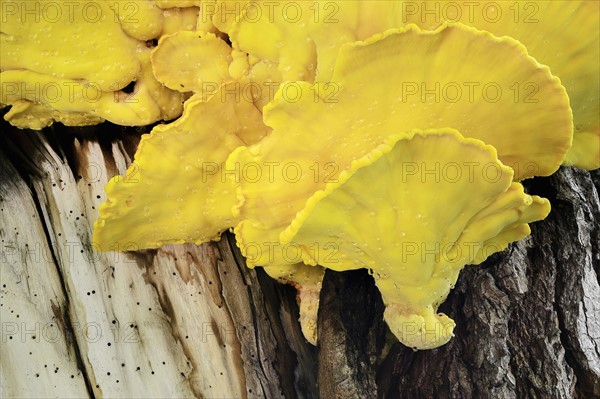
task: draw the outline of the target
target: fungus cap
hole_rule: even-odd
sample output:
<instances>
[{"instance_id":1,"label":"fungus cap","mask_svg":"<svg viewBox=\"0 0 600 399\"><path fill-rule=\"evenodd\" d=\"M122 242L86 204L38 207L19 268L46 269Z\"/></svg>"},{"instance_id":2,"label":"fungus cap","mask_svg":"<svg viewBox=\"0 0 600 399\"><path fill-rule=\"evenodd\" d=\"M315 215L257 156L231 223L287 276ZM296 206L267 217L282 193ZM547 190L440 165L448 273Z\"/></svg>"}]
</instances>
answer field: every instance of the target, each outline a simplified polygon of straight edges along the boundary
<instances>
[{"instance_id":1,"label":"fungus cap","mask_svg":"<svg viewBox=\"0 0 600 399\"><path fill-rule=\"evenodd\" d=\"M107 200L99 209L100 215L94 226L94 243L99 251L122 250L126 244L133 243L137 249L154 248L167 244L189 242L197 244L219 238L220 233L236 223L234 208L239 200L234 184L222 175L222 165L231 151L238 146L253 143L269 131L262 123L259 112L252 103L231 101L224 102L224 94L236 88L224 85L205 102L197 97L190 98L186 103L183 116L172 124L156 126L150 134L142 136L133 164L128 168L125 177L116 176L106 185Z\"/></svg>"},{"instance_id":2,"label":"fungus cap","mask_svg":"<svg viewBox=\"0 0 600 399\"><path fill-rule=\"evenodd\" d=\"M367 154L371 149L385 141L390 134L415 129L456 127L464 136L479 139L495 147L502 162L514 168L516 180L539 175L549 175L559 167L571 143L572 133L572 116L565 90L548 69L531 58L521 44L509 38L501 38L461 25L445 25L435 31L423 31L415 26L389 31L365 41L344 45L340 51L332 81L327 83L287 82L276 93L274 101L264 108L264 122L274 130L268 137L253 146L236 150L227 161L232 165L257 165L260 170L267 171L274 165L280 165L274 176L264 172L258 180L241 180L239 190L245 201L240 209L243 220L236 228L236 236L243 254L248 242L260 243L277 236L304 206L308 197L347 170L353 161ZM515 101L510 89L516 83L522 86L531 82L539 89L537 102ZM484 89L471 92L469 82L485 82L503 94L493 102ZM457 82L463 85L461 95L447 99L443 90L456 89ZM275 255L272 264L282 264L283 256ZM260 252L268 253L264 246Z\"/></svg>"},{"instance_id":3,"label":"fungus cap","mask_svg":"<svg viewBox=\"0 0 600 399\"><path fill-rule=\"evenodd\" d=\"M495 149L479 140L465 138L454 130L444 129L395 135L364 157L353 162L349 170L341 173L338 181L332 182L309 198L304 208L281 235L281 244L293 243L302 248L314 247L304 253L305 262L340 271L365 268L370 270L387 307L384 317L397 338L407 346L419 349L430 349L444 344L451 338L453 323L446 315L436 314L437 306L444 300L455 283L462 268L467 264L482 260L482 253L489 255L505 248L508 239L521 239L528 233L528 229L515 229L547 216L551 206L547 200L525 194L520 184L512 182L513 171L498 160ZM337 249L333 256L327 254L327 246ZM507 231L526 233L502 234Z\"/></svg>"}]
</instances>

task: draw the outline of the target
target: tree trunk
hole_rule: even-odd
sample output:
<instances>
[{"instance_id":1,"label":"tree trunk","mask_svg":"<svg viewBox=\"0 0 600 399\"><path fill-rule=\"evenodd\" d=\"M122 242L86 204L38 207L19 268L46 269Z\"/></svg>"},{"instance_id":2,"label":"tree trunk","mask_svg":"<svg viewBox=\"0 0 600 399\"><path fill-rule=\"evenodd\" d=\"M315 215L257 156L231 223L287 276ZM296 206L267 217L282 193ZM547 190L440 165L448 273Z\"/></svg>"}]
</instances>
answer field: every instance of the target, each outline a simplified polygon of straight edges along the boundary
<instances>
[{"instance_id":1,"label":"tree trunk","mask_svg":"<svg viewBox=\"0 0 600 399\"><path fill-rule=\"evenodd\" d=\"M600 173L564 168L550 178L537 178L525 183L529 192L549 198L554 208L547 220L533 224L531 236L490 257L482 266L467 266L441 309L456 321L455 337L446 345L435 350L414 352L398 343L383 322L383 303L367 271L326 272L319 313L319 347L308 345L300 331L294 290L269 279L262 270L248 270L229 232L217 244L168 246L155 250L120 253L95 253L90 243L92 225L104 196L103 187L109 178L126 170L141 134L150 128L124 128L108 124L86 128L52 127L41 132L19 131L3 123L0 138L0 315L1 327L0 394L4 397L68 397L353 398L498 397L581 398L600 397L600 200Z\"/></svg>"}]
</instances>

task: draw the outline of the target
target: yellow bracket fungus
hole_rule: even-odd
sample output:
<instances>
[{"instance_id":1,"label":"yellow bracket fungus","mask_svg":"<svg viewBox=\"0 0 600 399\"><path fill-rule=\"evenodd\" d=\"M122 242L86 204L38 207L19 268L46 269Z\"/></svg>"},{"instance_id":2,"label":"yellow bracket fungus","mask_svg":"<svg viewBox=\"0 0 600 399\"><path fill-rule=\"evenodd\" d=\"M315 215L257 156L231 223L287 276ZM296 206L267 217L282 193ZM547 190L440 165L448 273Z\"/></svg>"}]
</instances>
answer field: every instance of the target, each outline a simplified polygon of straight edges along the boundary
<instances>
[{"instance_id":1,"label":"yellow bracket fungus","mask_svg":"<svg viewBox=\"0 0 600 399\"><path fill-rule=\"evenodd\" d=\"M277 68L277 74L272 77L279 81L294 81L299 80L310 81L314 78L316 62L316 53L313 42L307 38L307 28L311 21L312 9L316 3L308 2L300 2L279 4L272 2L258 2L253 6L244 7L237 21L232 24L230 35L233 47L243 52L250 54L253 68L269 68L269 63Z\"/></svg>"},{"instance_id":2,"label":"yellow bracket fungus","mask_svg":"<svg viewBox=\"0 0 600 399\"><path fill-rule=\"evenodd\" d=\"M22 128L40 129L58 120L68 125L93 124L108 120L121 125L145 125L153 123L158 119L173 119L181 114L182 104L182 96L164 87L154 78L150 61L150 49L140 48L137 55L140 69L135 78L135 86L130 93L122 91L102 91L94 82L66 79L30 71L17 69L0 72L0 83L4 89L0 96L0 102L19 105L5 116L12 123ZM38 113L45 112L47 124L40 124L38 119L28 117L30 112Z\"/></svg>"},{"instance_id":3,"label":"yellow bracket fungus","mask_svg":"<svg viewBox=\"0 0 600 399\"><path fill-rule=\"evenodd\" d=\"M143 136L138 148L135 161L128 169L125 177L117 176L106 185L107 201L99 209L100 215L94 226L94 243L97 250L110 251L129 249L155 248L165 244L190 242L198 244L219 238L220 233L236 223L234 209L238 201L235 185L222 174L222 165L231 151L237 147L253 143L261 139L269 130L262 124L259 112L252 103L231 101L223 102L224 93L232 90L226 84L205 102L195 96L187 101L183 117L172 123L155 127L151 133Z\"/></svg>"},{"instance_id":4,"label":"yellow bracket fungus","mask_svg":"<svg viewBox=\"0 0 600 399\"><path fill-rule=\"evenodd\" d=\"M178 29L196 27L185 22L184 12L160 10L153 1L141 0L124 2L86 1L82 2L34 0L6 2L1 8L0 61L0 103L14 106L4 118L21 128L41 129L57 120L69 125L94 124L106 120L123 125L147 125L162 119L173 119L182 113L182 95L164 87L154 78L150 61L150 51L146 41L158 38L172 29L173 18L182 25Z\"/></svg>"},{"instance_id":5,"label":"yellow bracket fungus","mask_svg":"<svg viewBox=\"0 0 600 399\"><path fill-rule=\"evenodd\" d=\"M600 3L596 1L561 1L495 2L474 3L467 1L432 1L427 4L414 2L403 4L402 17L405 22L412 22L426 28L434 29L444 20L464 23L499 36L509 36L524 44L531 56L541 63L547 65L555 76L559 77L568 92L574 116L574 131L573 144L565 159L565 164L588 169L600 168L600 68ZM537 89L533 86L520 89L532 93Z\"/></svg>"},{"instance_id":6,"label":"yellow bracket fungus","mask_svg":"<svg viewBox=\"0 0 600 399\"><path fill-rule=\"evenodd\" d=\"M231 48L221 39L211 33L204 33L185 31L182 31L163 37L152 53L152 64L156 78L171 89L183 92L192 92L200 93L206 91L208 86L212 87L229 79L229 65L231 61Z\"/></svg>"},{"instance_id":7,"label":"yellow bracket fungus","mask_svg":"<svg viewBox=\"0 0 600 399\"><path fill-rule=\"evenodd\" d=\"M290 102L283 87L278 91L274 101L263 109L265 123L274 129L268 137L251 147L237 149L228 159L229 168L257 164L264 173L257 179L241 181L239 190L245 200L240 210L243 220L235 229L240 248L245 255L250 243L273 242L304 206L307 198L349 167L352 161L363 156L393 133L418 128L456 128L466 137L474 137L494 146L501 161L515 170L515 179L551 174L559 167L571 142L572 132L572 119L567 96L558 79L551 75L548 69L531 58L519 43L509 38L500 38L460 25L448 25L433 31L422 31L415 26L389 31L366 41L341 46L332 82L312 85L305 82L296 82L300 96ZM535 84L540 92L536 102L516 101L509 88L515 85ZM249 264L278 265L287 263L283 254L272 256L267 247L262 247L262 257L249 258ZM443 95L443 86L455 89L451 98ZM497 64L507 60L503 68L496 68ZM274 173L267 173L275 167Z\"/></svg>"},{"instance_id":8,"label":"yellow bracket fungus","mask_svg":"<svg viewBox=\"0 0 600 399\"><path fill-rule=\"evenodd\" d=\"M300 2L241 1L236 4L223 4L222 8L231 10L237 8L239 13L234 20L230 20L228 31L234 49L248 55L247 73L251 76L266 76L276 81L329 81L339 48L344 44L367 39L373 35L389 29L403 26L402 15L403 1L361 1L351 0L341 2L322 1Z\"/></svg>"},{"instance_id":9,"label":"yellow bracket fungus","mask_svg":"<svg viewBox=\"0 0 600 399\"><path fill-rule=\"evenodd\" d=\"M169 8L163 11L163 27L162 36L173 34L179 31L191 31L196 30L206 32L210 31L211 27L198 26L199 16L199 9L196 7L188 7L184 8Z\"/></svg>"},{"instance_id":10,"label":"yellow bracket fungus","mask_svg":"<svg viewBox=\"0 0 600 399\"><path fill-rule=\"evenodd\" d=\"M164 9L174 8L199 7L200 7L203 0L154 0L157 6Z\"/></svg>"},{"instance_id":11,"label":"yellow bracket fungus","mask_svg":"<svg viewBox=\"0 0 600 399\"><path fill-rule=\"evenodd\" d=\"M243 219L234 230L240 247L247 259L248 266L263 265L267 269L291 266L295 271L303 269L297 263L305 260L289 253L289 246L279 241L279 234L304 207L306 199L329 181L335 181L341 171L346 170L352 162L386 139L391 132L415 128L450 127L460 128L464 135L478 138L498 148L500 159L514 167L518 179L552 173L558 168L571 141L572 119L565 90L546 68L531 58L520 44L508 38L499 38L459 25L453 25L426 33L414 27L389 32L366 41L342 46L337 55L337 62L331 82L313 85L302 82L294 83L302 95L290 101L283 86L277 93L274 101L263 109L265 123L274 129L273 133L252 147L236 149L229 158L227 168L241 170L250 165L259 165L263 179L241 179L239 191L244 200L240 210ZM521 223L515 226L507 225L500 235L486 238L500 250L510 242L528 235L528 225ZM532 101L507 95L515 84L521 86L533 84L544 94ZM514 60L506 68L498 69L493 67L502 59ZM321 255L330 257L333 249L329 246L320 249ZM463 54L460 62L450 63L453 53ZM485 253L473 255L471 262L479 262ZM553 150L538 147L540 142L547 143ZM449 93L462 83L461 92ZM478 85L481 92L469 91ZM505 98L498 94L504 90Z\"/></svg>"},{"instance_id":12,"label":"yellow bracket fungus","mask_svg":"<svg viewBox=\"0 0 600 399\"><path fill-rule=\"evenodd\" d=\"M99 251L152 248L171 243L200 243L219 238L221 232L232 227L248 267L263 266L270 276L297 288L302 331L309 342L317 343L317 309L324 270L370 269L386 303L385 320L400 341L420 350L441 345L452 337L453 320L436 312L465 264L476 264L530 233L528 223L544 218L549 211L549 201L525 194L519 180L552 174L562 164L591 168L600 167L600 41L599 2L534 1L509 3L364 1L142 0L124 2L20 0L3 3L0 18L0 107L11 106L4 118L17 127L40 129L56 121L75 126L109 121L123 125L142 125L182 117L143 136L127 176L113 178L106 187L107 196L94 227L94 243Z\"/></svg>"},{"instance_id":13,"label":"yellow bracket fungus","mask_svg":"<svg viewBox=\"0 0 600 399\"><path fill-rule=\"evenodd\" d=\"M278 280L282 283L291 285L297 289L297 301L299 305L299 320L303 334L307 340L313 345L317 345L317 318L319 303L319 297L325 270L319 266L308 266L302 263L298 263L293 265L288 265L284 267L270 266L264 267L265 272L271 277Z\"/></svg>"},{"instance_id":14,"label":"yellow bracket fungus","mask_svg":"<svg viewBox=\"0 0 600 399\"><path fill-rule=\"evenodd\" d=\"M456 1L368 1L347 0L342 2L320 1L299 4L278 3L276 7L268 2L238 2L239 15L230 32L234 48L247 53L255 60L249 67L249 75L274 79L328 82L331 78L340 47L344 44L366 39L375 34L412 23L427 29L435 29L445 22L460 22L499 36L509 36L524 44L531 56L541 63L550 67L553 74L561 79L569 94L574 115L574 132L573 145L564 160L565 164L590 169L600 168L600 73L600 3L593 1L536 1L511 3ZM511 89L515 95L534 100L539 89L531 83L524 86L514 85ZM318 69L314 66L318 58Z\"/></svg>"},{"instance_id":15,"label":"yellow bracket fungus","mask_svg":"<svg viewBox=\"0 0 600 399\"><path fill-rule=\"evenodd\" d=\"M499 237L505 229L515 233L515 227L545 218L550 210L549 201L525 195L519 183L512 183L513 171L498 161L493 147L476 140L463 138L457 131L447 130L416 132L396 135L364 157L353 162L350 169L340 174L339 179L313 195L291 224L281 235L282 244L294 243L318 248L305 253L305 262L339 271L363 268L370 269L386 306L384 317L393 332L404 345L418 349L430 349L446 343L451 337L454 324L447 316L435 313L438 305L445 299L464 265L478 261L506 247L505 236ZM324 256L327 245L337 248L336 256ZM521 234L510 235L510 240L523 238L528 232L521 228Z\"/></svg>"}]
</instances>

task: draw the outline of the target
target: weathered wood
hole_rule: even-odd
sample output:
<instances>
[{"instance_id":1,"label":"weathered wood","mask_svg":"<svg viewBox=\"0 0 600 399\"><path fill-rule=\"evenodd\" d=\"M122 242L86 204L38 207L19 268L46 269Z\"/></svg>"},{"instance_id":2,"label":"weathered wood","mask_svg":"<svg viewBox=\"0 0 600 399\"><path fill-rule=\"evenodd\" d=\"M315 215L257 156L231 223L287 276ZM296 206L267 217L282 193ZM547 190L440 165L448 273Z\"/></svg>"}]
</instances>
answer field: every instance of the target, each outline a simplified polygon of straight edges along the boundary
<instances>
[{"instance_id":1,"label":"weathered wood","mask_svg":"<svg viewBox=\"0 0 600 399\"><path fill-rule=\"evenodd\" d=\"M321 296L318 349L308 344L300 332L294 289L276 283L259 270L247 270L230 234L225 234L219 242L202 245L167 246L158 250L97 254L90 245L91 227L104 196L103 186L112 175L125 172L143 129L127 129L110 125L81 129L55 127L40 133L14 130L4 125L0 140L0 320L2 328L0 370L2 397L258 397L262 398L419 397L600 397L600 203L598 196L600 173L564 168L551 178L538 178L526 183L529 192L549 197L554 209L547 220L532 225L532 235L477 267L467 266L442 309L457 322L456 337L447 345L436 350L415 352L397 343L382 320L383 305L367 271L344 273L327 272Z\"/></svg>"},{"instance_id":2,"label":"weathered wood","mask_svg":"<svg viewBox=\"0 0 600 399\"><path fill-rule=\"evenodd\" d=\"M96 140L96 128L63 132L51 131L44 134L15 131L6 132L3 140L0 226L2 242L2 362L2 390L7 396L66 397L98 396L115 397L281 397L314 391L314 376L306 365L316 359L300 334L292 289L285 290L263 276L261 280L270 292L271 301L285 303L282 309L265 305L257 273L242 267L242 260L228 239L200 246L191 245L169 246L153 251L96 253L90 245L92 223L97 216L97 207L104 200L103 188L109 178L125 170L136 144L122 140ZM59 326L57 342L49 341L47 325ZM11 149L26 149L22 155L6 153ZM289 348L287 338L298 343ZM75 133L77 137L63 137L65 133ZM132 242L125 250L137 249ZM32 161L27 167L22 156Z\"/></svg>"},{"instance_id":3,"label":"weathered wood","mask_svg":"<svg viewBox=\"0 0 600 399\"><path fill-rule=\"evenodd\" d=\"M42 397L58 395L71 398L87 396L86 379L80 368L81 358L77 355L78 348L73 335L74 327L69 316L70 311L69 300L63 280L48 242L48 237L30 188L10 163L4 158L0 165L0 304L1 346L0 375L2 380L0 393L2 397Z\"/></svg>"}]
</instances>

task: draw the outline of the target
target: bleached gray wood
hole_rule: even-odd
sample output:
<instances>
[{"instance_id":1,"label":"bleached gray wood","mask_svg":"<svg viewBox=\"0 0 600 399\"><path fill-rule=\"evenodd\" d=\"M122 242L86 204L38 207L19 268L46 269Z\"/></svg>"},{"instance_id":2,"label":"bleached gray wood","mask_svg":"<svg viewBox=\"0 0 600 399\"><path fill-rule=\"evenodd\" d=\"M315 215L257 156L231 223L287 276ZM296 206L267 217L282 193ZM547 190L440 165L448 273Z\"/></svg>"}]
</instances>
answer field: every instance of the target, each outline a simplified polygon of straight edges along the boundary
<instances>
[{"instance_id":1,"label":"bleached gray wood","mask_svg":"<svg viewBox=\"0 0 600 399\"><path fill-rule=\"evenodd\" d=\"M0 322L1 330L0 375L2 379L0 397L54 397L75 398L84 397L88 395L84 376L78 366L77 346L72 333L74 328L68 317L70 311L69 300L63 287L61 277L30 189L10 163L5 160L0 165Z\"/></svg>"}]
</instances>

